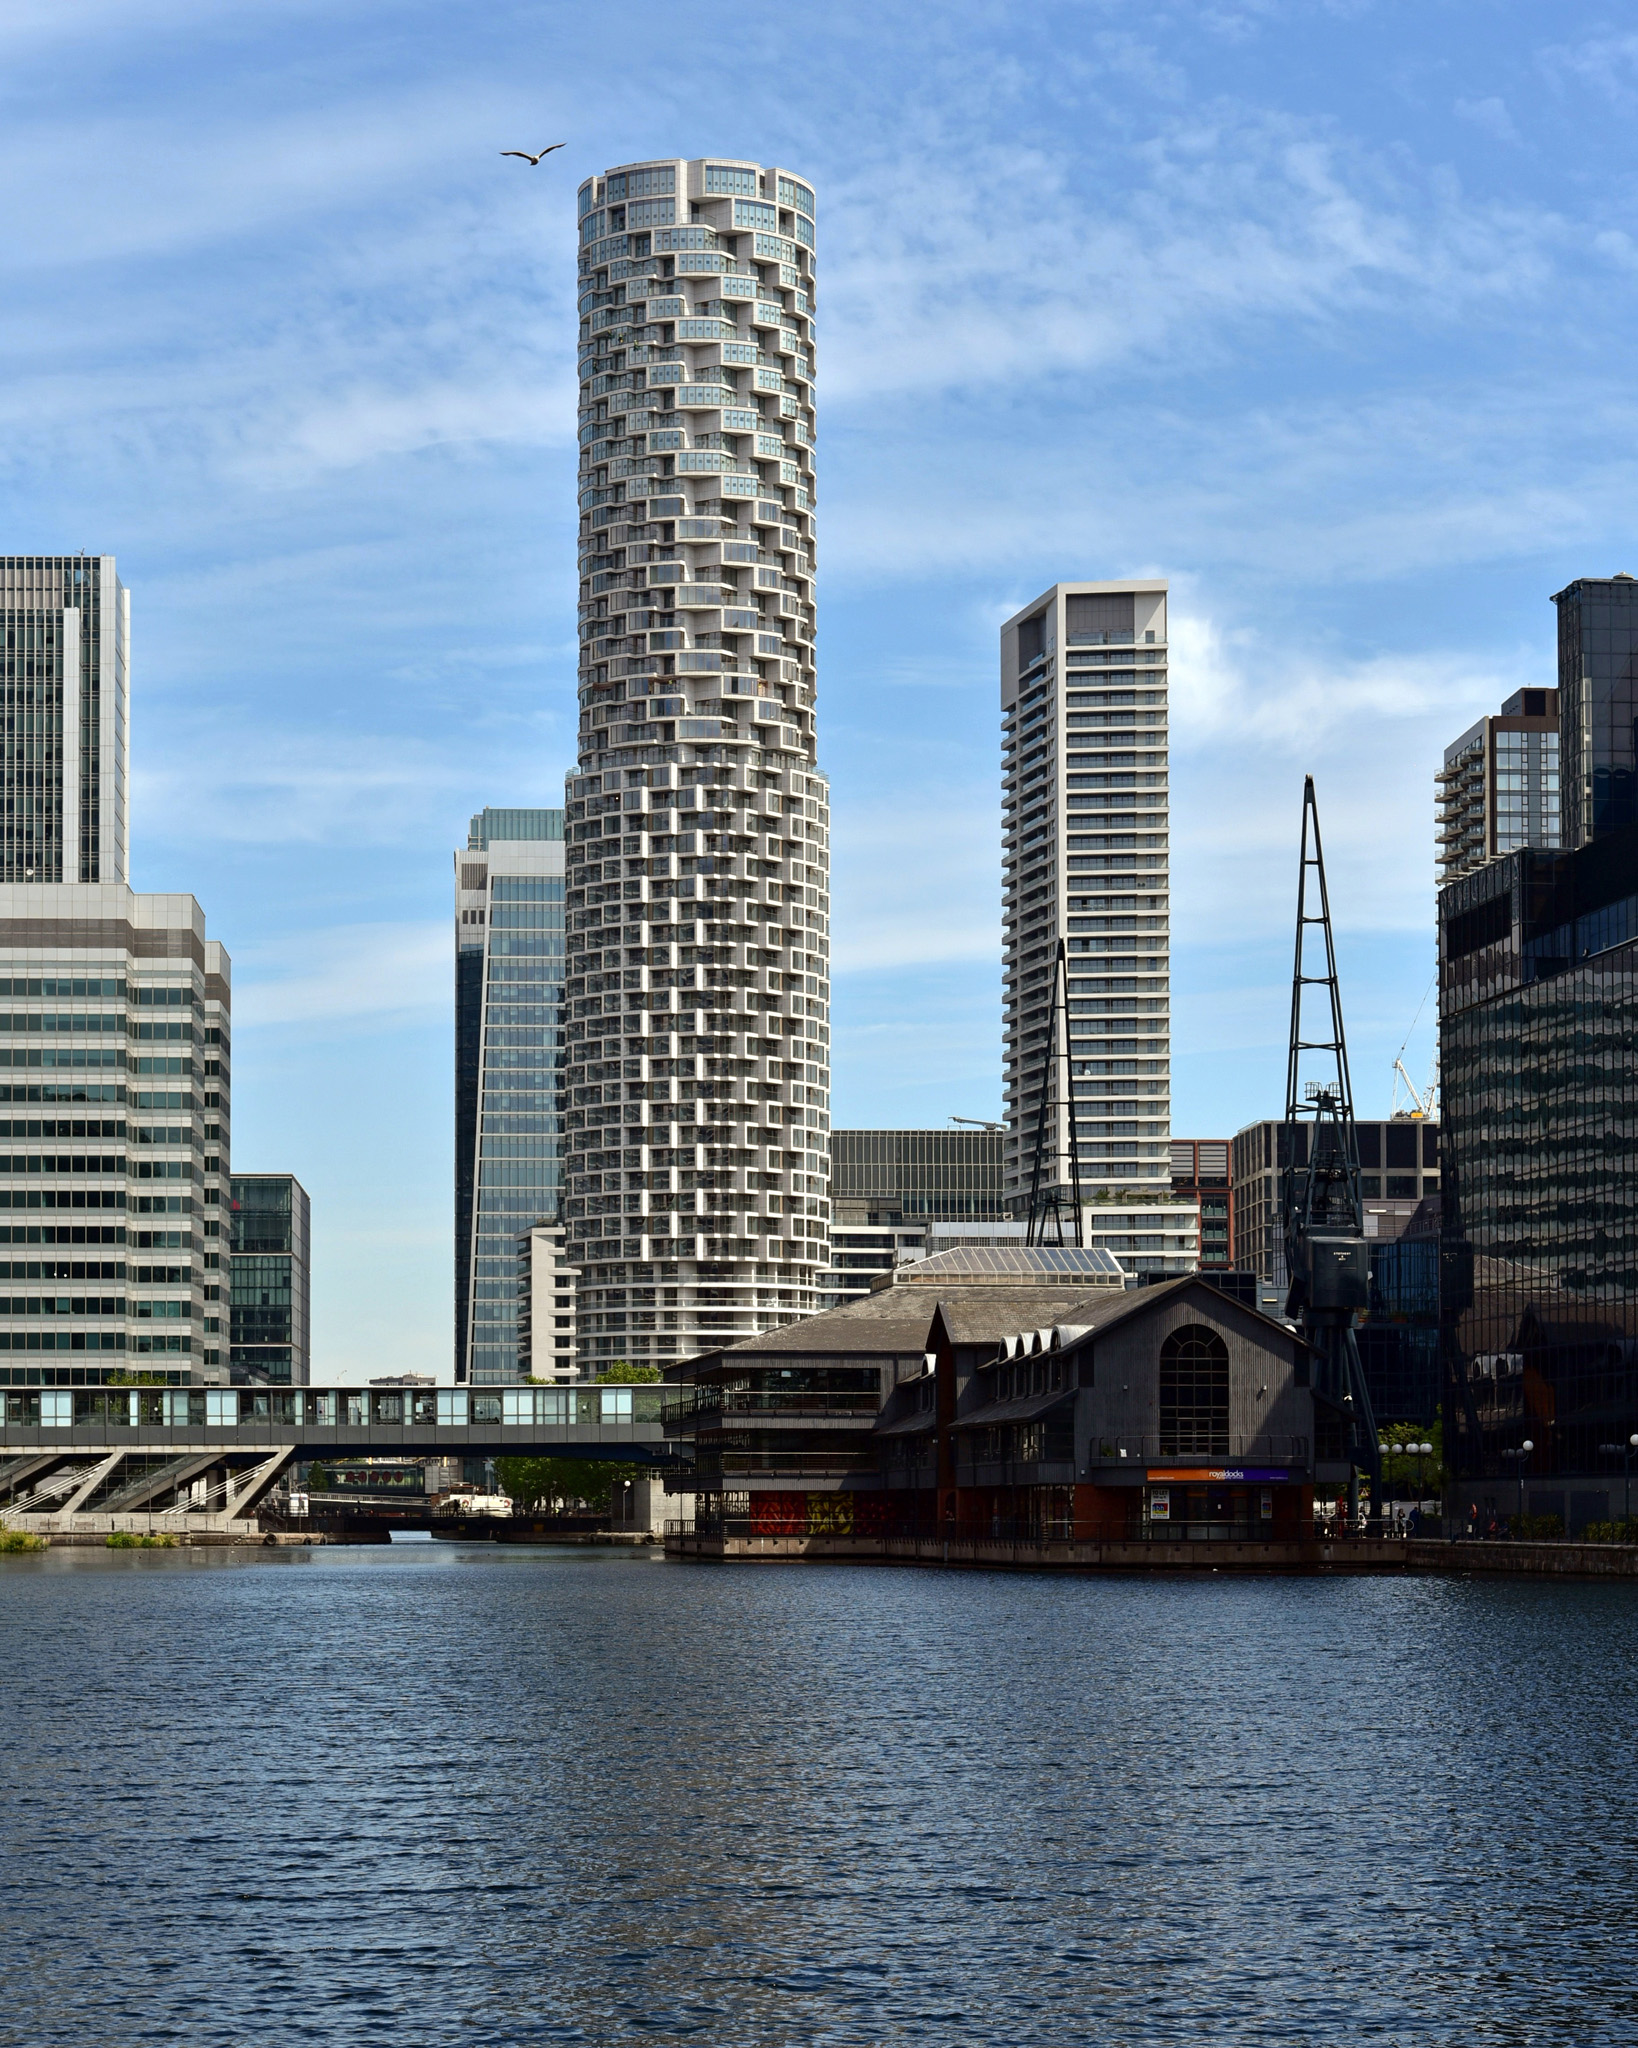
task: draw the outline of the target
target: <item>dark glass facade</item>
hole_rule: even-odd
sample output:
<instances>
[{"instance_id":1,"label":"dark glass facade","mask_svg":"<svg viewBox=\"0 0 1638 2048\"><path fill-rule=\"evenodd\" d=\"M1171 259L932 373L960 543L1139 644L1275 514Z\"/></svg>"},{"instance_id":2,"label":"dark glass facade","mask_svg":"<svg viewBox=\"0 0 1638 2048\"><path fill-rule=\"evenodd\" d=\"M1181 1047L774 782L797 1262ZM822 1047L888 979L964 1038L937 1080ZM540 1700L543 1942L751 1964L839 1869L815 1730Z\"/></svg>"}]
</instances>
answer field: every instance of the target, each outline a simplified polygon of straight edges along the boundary
<instances>
[{"instance_id":1,"label":"dark glass facade","mask_svg":"<svg viewBox=\"0 0 1638 2048\"><path fill-rule=\"evenodd\" d=\"M1484 1509L1560 1515L1571 1532L1619 1506L1621 1460L1600 1449L1638 1430L1638 1188L1633 1175L1638 1093L1633 1064L1638 988L1638 823L1610 830L1573 853L1520 852L1446 888L1440 895L1441 1015L1445 1180L1441 1283L1447 1448L1459 1488ZM1527 1438L1535 1449L1512 1459Z\"/></svg>"},{"instance_id":2,"label":"dark glass facade","mask_svg":"<svg viewBox=\"0 0 1638 2048\"><path fill-rule=\"evenodd\" d=\"M831 1133L831 1201L835 1222L894 1224L924 1219L975 1221L1003 1218L1003 1133L999 1130L837 1130Z\"/></svg>"},{"instance_id":3,"label":"dark glass facade","mask_svg":"<svg viewBox=\"0 0 1638 2048\"><path fill-rule=\"evenodd\" d=\"M561 1205L563 1082L562 1015L565 939L562 809L488 808L472 817L466 850L456 853L455 1193L455 1378L477 1384L511 1383L527 1370L520 1360L520 1245L532 1225L557 1218Z\"/></svg>"},{"instance_id":4,"label":"dark glass facade","mask_svg":"<svg viewBox=\"0 0 1638 2048\"><path fill-rule=\"evenodd\" d=\"M1606 579L1580 578L1552 599L1558 610L1561 799L1564 847L1572 850L1638 821L1638 579L1624 575Z\"/></svg>"},{"instance_id":5,"label":"dark glass facade","mask_svg":"<svg viewBox=\"0 0 1638 2048\"><path fill-rule=\"evenodd\" d=\"M230 1366L235 1383L308 1385L310 1377L309 1199L299 1182L289 1175L235 1176L231 1181L232 1229L230 1292L231 1333Z\"/></svg>"}]
</instances>

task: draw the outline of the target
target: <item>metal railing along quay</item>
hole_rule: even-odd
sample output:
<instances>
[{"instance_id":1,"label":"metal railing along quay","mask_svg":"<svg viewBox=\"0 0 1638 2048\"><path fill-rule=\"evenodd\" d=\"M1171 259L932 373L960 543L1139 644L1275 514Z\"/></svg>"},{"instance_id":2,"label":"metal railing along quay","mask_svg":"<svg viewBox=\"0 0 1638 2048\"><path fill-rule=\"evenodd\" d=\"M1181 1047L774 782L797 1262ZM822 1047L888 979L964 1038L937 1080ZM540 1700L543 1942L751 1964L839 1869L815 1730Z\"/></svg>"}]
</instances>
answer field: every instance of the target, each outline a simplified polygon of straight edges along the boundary
<instances>
[{"instance_id":1,"label":"metal railing along quay","mask_svg":"<svg viewBox=\"0 0 1638 2048\"><path fill-rule=\"evenodd\" d=\"M1228 1435L1190 1439L1178 1435L1123 1435L1096 1439L1088 1446L1088 1462L1094 1466L1173 1467L1200 1472L1202 1484L1217 1477L1232 1478L1236 1469L1309 1468L1311 1444L1307 1436L1266 1433L1247 1436Z\"/></svg>"},{"instance_id":2,"label":"metal railing along quay","mask_svg":"<svg viewBox=\"0 0 1638 2048\"><path fill-rule=\"evenodd\" d=\"M667 1428L680 1427L700 1419L728 1415L785 1415L808 1418L874 1418L881 1409L881 1396L874 1391L844 1392L803 1392L776 1390L753 1390L711 1385L694 1388L680 1398L674 1394L662 1406L662 1421Z\"/></svg>"}]
</instances>

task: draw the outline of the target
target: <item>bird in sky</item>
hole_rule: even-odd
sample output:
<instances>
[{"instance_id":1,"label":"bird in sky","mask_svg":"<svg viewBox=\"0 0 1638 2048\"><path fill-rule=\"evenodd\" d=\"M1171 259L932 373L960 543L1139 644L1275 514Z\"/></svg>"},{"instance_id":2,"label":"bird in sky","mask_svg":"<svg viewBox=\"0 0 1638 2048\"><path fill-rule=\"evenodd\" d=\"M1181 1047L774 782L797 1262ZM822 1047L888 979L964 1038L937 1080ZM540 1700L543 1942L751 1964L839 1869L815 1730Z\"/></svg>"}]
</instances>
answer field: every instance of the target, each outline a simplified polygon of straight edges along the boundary
<instances>
[{"instance_id":1,"label":"bird in sky","mask_svg":"<svg viewBox=\"0 0 1638 2048\"><path fill-rule=\"evenodd\" d=\"M535 154L520 150L511 150L500 152L501 156L522 158L532 166L538 166L545 156L565 146L562 142L550 146Z\"/></svg>"}]
</instances>

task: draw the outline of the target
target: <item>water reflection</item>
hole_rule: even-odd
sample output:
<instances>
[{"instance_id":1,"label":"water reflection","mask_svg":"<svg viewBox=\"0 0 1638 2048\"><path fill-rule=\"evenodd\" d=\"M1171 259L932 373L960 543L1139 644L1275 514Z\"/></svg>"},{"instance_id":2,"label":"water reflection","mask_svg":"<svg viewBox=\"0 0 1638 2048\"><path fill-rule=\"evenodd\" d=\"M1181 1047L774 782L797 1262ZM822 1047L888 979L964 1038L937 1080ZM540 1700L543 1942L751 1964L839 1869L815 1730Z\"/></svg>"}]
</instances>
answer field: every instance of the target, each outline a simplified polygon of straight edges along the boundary
<instances>
[{"instance_id":1,"label":"water reflection","mask_svg":"<svg viewBox=\"0 0 1638 2048\"><path fill-rule=\"evenodd\" d=\"M0 1562L0 1655L8 1681L6 2003L0 2041L447 2043L883 2043L1622 2041L1638 2033L1627 1927L1638 1858L1622 1790L1632 1767L1638 1601L1629 1589L1425 1582L1111 1582L874 1570L681 1568L641 1554L424 1545L353 1553L74 1553Z\"/></svg>"}]
</instances>

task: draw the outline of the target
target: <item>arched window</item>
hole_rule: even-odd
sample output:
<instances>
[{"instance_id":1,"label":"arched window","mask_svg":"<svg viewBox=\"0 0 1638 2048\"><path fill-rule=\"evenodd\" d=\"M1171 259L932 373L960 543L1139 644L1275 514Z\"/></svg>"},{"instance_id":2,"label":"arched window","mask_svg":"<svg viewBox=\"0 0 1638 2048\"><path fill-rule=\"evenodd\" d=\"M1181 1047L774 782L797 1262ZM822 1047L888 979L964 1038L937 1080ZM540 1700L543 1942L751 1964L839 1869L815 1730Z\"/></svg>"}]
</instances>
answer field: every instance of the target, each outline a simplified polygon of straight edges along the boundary
<instances>
[{"instance_id":1,"label":"arched window","mask_svg":"<svg viewBox=\"0 0 1638 2048\"><path fill-rule=\"evenodd\" d=\"M1159 1389L1160 1455L1225 1457L1229 1456L1229 1360L1225 1342L1216 1332L1202 1325L1185 1325L1168 1334L1161 1347Z\"/></svg>"}]
</instances>

